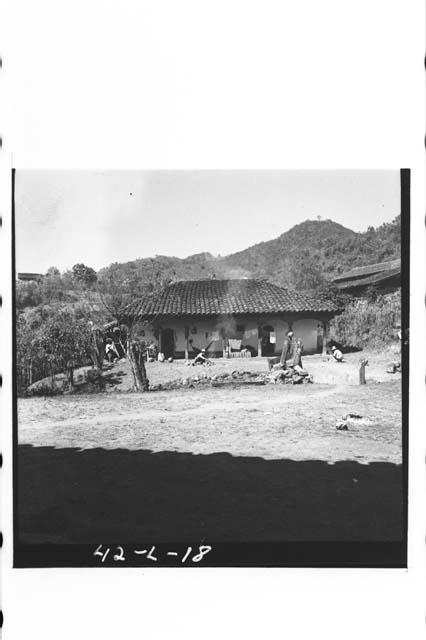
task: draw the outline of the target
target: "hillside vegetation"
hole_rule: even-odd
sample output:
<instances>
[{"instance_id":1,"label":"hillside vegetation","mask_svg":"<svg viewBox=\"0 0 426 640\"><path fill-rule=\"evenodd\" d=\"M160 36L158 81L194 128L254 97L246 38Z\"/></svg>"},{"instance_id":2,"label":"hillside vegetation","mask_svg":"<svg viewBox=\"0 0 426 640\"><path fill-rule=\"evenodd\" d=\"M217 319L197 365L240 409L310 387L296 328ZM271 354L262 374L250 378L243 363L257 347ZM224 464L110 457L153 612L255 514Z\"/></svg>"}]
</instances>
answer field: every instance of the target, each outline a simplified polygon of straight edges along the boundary
<instances>
[{"instance_id":1,"label":"hillside vegetation","mask_svg":"<svg viewBox=\"0 0 426 640\"><path fill-rule=\"evenodd\" d=\"M376 300L360 299L354 300L347 304L343 313L332 320L330 330L330 339L348 347L379 349L387 345L400 343L397 334L401 319L401 297L399 291L385 296L380 296Z\"/></svg>"},{"instance_id":2,"label":"hillside vegetation","mask_svg":"<svg viewBox=\"0 0 426 640\"><path fill-rule=\"evenodd\" d=\"M354 302L349 296L341 296L331 283L333 276L356 266L400 257L400 216L376 229L370 227L365 233L357 233L330 220L308 220L294 227L273 240L257 244L242 251L223 257L215 257L205 252L190 256L184 259L166 256L138 259L125 263L114 263L96 273L91 267L78 263L62 274L53 266L40 281L17 282L16 291L17 323L17 354L23 387L31 380L62 371L67 367L78 367L87 363L92 349L89 326L100 326L118 317L114 309L125 308L128 303L142 296L154 294L168 282L181 279L253 277L265 278L279 285L323 296L333 297L346 311L332 322L332 338L343 345L359 347L377 347L395 341L395 329L400 317L400 295Z\"/></svg>"},{"instance_id":3,"label":"hillside vegetation","mask_svg":"<svg viewBox=\"0 0 426 640\"><path fill-rule=\"evenodd\" d=\"M386 223L377 228L370 227L366 232L358 233L330 220L308 220L292 228L275 239L254 245L242 251L223 257L215 257L208 253L201 253L182 259L176 257L158 256L112 265L100 271L100 276L112 268L120 270L124 277L132 279L144 279L153 268L173 279L192 279L213 277L222 278L253 277L264 277L279 285L309 291L327 283L337 274L356 266L389 260L400 256L400 215L390 223Z\"/></svg>"}]
</instances>

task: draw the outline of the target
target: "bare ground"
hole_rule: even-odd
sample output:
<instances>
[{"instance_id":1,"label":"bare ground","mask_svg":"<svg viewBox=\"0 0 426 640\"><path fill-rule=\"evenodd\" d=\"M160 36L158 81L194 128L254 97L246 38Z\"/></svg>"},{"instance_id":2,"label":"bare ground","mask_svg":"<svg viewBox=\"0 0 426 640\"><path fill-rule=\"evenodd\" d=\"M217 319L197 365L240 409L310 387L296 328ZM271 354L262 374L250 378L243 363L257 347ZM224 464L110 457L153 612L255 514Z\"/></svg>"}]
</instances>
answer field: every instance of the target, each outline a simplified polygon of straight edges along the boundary
<instances>
[{"instance_id":1,"label":"bare ground","mask_svg":"<svg viewBox=\"0 0 426 640\"><path fill-rule=\"evenodd\" d=\"M19 529L23 542L87 542L152 540L156 541L209 539L218 541L263 540L397 540L402 536L401 415L400 376L391 376L383 371L389 357L377 358L367 371L368 385L347 384L345 376L356 379L359 354L354 354L341 366L314 356L303 364L317 378L334 377L339 383L296 386L270 385L259 387L185 389L144 394L122 393L20 399L18 411L19 434ZM152 364L148 370L151 382L169 379L171 370L181 377L197 370L182 363ZM348 412L370 417L371 424L351 425L348 431L336 431L335 422ZM212 376L223 367L248 368L246 361L218 362L210 369ZM265 361L253 359L249 365L265 369Z\"/></svg>"},{"instance_id":2,"label":"bare ground","mask_svg":"<svg viewBox=\"0 0 426 640\"><path fill-rule=\"evenodd\" d=\"M400 386L397 381L361 386L304 385L300 386L270 385L259 387L185 389L144 394L96 395L23 399L19 401L19 443L38 446L73 447L78 449L103 448L148 449L154 452L172 451L206 454L225 451L236 456L259 455L266 459L282 458L323 460L331 463L338 460L387 461L399 463L401 459ZM336 431L335 422L348 412L370 417L373 423L350 426L349 431Z\"/></svg>"},{"instance_id":3,"label":"bare ground","mask_svg":"<svg viewBox=\"0 0 426 640\"><path fill-rule=\"evenodd\" d=\"M313 376L315 383L334 384L358 384L359 376L359 361L361 357L367 359L369 363L366 369L366 378L371 382L380 382L387 381L392 377L386 373L386 365L393 360L399 360L400 356L398 350L390 348L381 352L361 352L345 354L343 363L336 363L331 356L312 355L303 357L303 365ZM225 359L221 358L212 360L213 365L209 367L194 366L186 366L185 360L176 360L172 363L166 362L162 363L156 362L146 364L147 372L151 385L156 385L185 377L201 374L211 377L236 370L245 370L260 373L267 371L267 358L257 358ZM123 359L110 368L106 369L104 376L107 383L107 392L125 392L133 390L133 380L127 362Z\"/></svg>"}]
</instances>

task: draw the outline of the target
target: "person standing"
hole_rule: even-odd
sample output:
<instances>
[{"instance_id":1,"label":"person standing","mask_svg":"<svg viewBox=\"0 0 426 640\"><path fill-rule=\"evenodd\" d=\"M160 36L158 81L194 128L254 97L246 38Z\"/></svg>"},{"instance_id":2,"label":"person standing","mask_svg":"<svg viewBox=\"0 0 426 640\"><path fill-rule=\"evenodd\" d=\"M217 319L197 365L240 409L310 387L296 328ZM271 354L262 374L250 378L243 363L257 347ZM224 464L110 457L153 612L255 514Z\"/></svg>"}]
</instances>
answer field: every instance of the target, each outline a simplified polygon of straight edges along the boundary
<instances>
[{"instance_id":1,"label":"person standing","mask_svg":"<svg viewBox=\"0 0 426 640\"><path fill-rule=\"evenodd\" d=\"M297 366L303 368L302 361L301 357L303 349L303 344L301 340L297 338L294 349L293 360L292 359L293 366Z\"/></svg>"},{"instance_id":2,"label":"person standing","mask_svg":"<svg viewBox=\"0 0 426 640\"><path fill-rule=\"evenodd\" d=\"M293 357L294 353L294 347L295 347L293 339L294 333L290 328L287 332L285 339L284 339L282 351L280 359L280 363L285 370L286 367L286 363Z\"/></svg>"}]
</instances>

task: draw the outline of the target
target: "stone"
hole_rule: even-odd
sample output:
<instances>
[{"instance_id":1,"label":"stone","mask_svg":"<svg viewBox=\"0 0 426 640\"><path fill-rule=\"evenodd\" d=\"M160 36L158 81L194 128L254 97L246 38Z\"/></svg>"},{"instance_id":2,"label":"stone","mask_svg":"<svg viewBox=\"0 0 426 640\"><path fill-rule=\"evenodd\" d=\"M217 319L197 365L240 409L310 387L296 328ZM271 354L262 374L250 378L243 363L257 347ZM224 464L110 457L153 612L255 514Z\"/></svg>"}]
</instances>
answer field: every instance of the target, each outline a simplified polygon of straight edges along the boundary
<instances>
[{"instance_id":1,"label":"stone","mask_svg":"<svg viewBox=\"0 0 426 640\"><path fill-rule=\"evenodd\" d=\"M307 371L298 365L296 365L295 364L294 369L298 374L299 375L303 376L307 376L309 375L308 371Z\"/></svg>"},{"instance_id":2,"label":"stone","mask_svg":"<svg viewBox=\"0 0 426 640\"><path fill-rule=\"evenodd\" d=\"M336 430L344 431L348 431L349 430L348 426L345 422L339 421L337 421L336 424Z\"/></svg>"}]
</instances>

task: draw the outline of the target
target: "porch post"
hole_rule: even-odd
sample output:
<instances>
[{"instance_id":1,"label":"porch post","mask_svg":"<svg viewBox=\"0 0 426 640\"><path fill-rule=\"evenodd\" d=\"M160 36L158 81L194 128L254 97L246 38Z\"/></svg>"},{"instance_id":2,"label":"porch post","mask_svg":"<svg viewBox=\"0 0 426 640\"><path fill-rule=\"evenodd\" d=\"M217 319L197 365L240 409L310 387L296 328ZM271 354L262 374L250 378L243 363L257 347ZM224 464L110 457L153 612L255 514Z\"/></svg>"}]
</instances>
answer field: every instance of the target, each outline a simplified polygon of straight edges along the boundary
<instances>
[{"instance_id":1,"label":"porch post","mask_svg":"<svg viewBox=\"0 0 426 640\"><path fill-rule=\"evenodd\" d=\"M188 360L189 360L189 327L187 326L184 327L185 345L186 343L185 350L185 359Z\"/></svg>"},{"instance_id":2,"label":"porch post","mask_svg":"<svg viewBox=\"0 0 426 640\"><path fill-rule=\"evenodd\" d=\"M223 336L222 341L223 357L226 358L228 357L227 344L227 340L225 336L224 338Z\"/></svg>"},{"instance_id":3,"label":"porch post","mask_svg":"<svg viewBox=\"0 0 426 640\"><path fill-rule=\"evenodd\" d=\"M160 354L162 351L162 330L160 326L158 330L159 332L159 336L158 340L159 344L159 350Z\"/></svg>"},{"instance_id":4,"label":"porch post","mask_svg":"<svg viewBox=\"0 0 426 640\"><path fill-rule=\"evenodd\" d=\"M261 332L261 328L262 327L258 326L258 357L262 357L262 343Z\"/></svg>"},{"instance_id":5,"label":"porch post","mask_svg":"<svg viewBox=\"0 0 426 640\"><path fill-rule=\"evenodd\" d=\"M327 343L329 331L329 321L325 319L322 323L323 327L323 337L322 352L322 356L326 356L327 350Z\"/></svg>"}]
</instances>

